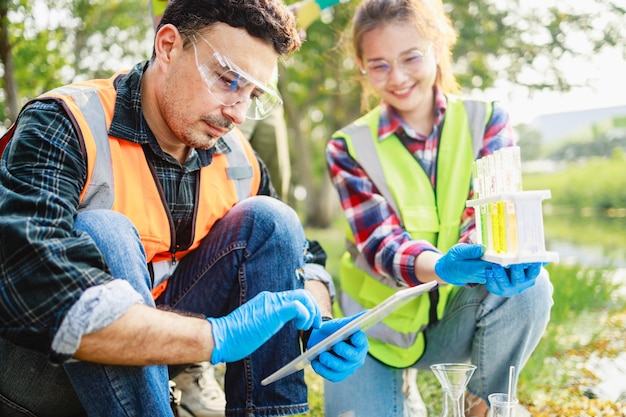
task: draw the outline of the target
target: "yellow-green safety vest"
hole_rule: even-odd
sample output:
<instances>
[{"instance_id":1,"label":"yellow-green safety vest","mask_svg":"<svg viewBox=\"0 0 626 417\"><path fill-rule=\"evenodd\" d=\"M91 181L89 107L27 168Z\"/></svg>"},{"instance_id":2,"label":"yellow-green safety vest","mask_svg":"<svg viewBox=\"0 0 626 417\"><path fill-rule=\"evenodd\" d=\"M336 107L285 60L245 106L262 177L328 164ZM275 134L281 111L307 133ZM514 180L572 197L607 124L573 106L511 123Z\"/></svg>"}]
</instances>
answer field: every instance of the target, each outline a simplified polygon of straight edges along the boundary
<instances>
[{"instance_id":1,"label":"yellow-green safety vest","mask_svg":"<svg viewBox=\"0 0 626 417\"><path fill-rule=\"evenodd\" d=\"M482 146L485 128L492 114L492 103L470 100L464 101L455 96L447 95L448 105L439 144L437 160L436 191L432 186L430 179L418 162L395 134L381 140L377 137L380 106L332 136L345 139L349 153L361 166L398 216L405 230L416 240L426 240L444 252L457 243L460 235L460 222L470 188L472 163ZM448 284L413 300L367 331L371 355L389 366L401 368L411 366L423 355L426 343L422 330L442 317L446 304L458 288ZM347 249L341 259L339 277L341 290L334 306L336 316L351 315L374 306L404 287L392 278L375 273L355 247L352 231L347 231Z\"/></svg>"}]
</instances>

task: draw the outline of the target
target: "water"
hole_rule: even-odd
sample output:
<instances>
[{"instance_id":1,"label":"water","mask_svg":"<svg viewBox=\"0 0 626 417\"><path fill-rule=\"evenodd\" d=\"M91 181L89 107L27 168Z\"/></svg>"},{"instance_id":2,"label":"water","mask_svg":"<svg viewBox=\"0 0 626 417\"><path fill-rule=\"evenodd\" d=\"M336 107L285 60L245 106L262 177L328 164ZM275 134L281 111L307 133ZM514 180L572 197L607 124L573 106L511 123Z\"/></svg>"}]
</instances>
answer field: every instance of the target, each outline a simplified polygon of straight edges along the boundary
<instances>
[{"instance_id":1,"label":"water","mask_svg":"<svg viewBox=\"0 0 626 417\"><path fill-rule=\"evenodd\" d=\"M626 268L626 218L614 218L595 216L579 216L563 214L549 216L544 214L544 225L546 241L546 249L559 253L560 263L567 264L574 264L589 267L603 267L612 266L618 268Z\"/></svg>"},{"instance_id":2,"label":"water","mask_svg":"<svg viewBox=\"0 0 626 417\"><path fill-rule=\"evenodd\" d=\"M626 248L615 248L610 253L598 242L591 242L588 244L578 244L570 241L559 239L552 239L546 244L548 250L559 253L559 263L570 265L579 265L589 267L595 267L612 266L618 268L626 268Z\"/></svg>"},{"instance_id":3,"label":"water","mask_svg":"<svg viewBox=\"0 0 626 417\"><path fill-rule=\"evenodd\" d=\"M615 267L612 280L622 284L615 297L626 297L626 225L623 219L587 218L561 216L557 218L543 218L547 226L555 226L551 230L546 229L546 249L559 253L560 263L570 265L579 265L585 267ZM590 372L594 373L599 380L594 387L590 387L590 391L601 400L614 402L626 396L626 352L622 353L614 357L603 357L593 354L583 366Z\"/></svg>"}]
</instances>

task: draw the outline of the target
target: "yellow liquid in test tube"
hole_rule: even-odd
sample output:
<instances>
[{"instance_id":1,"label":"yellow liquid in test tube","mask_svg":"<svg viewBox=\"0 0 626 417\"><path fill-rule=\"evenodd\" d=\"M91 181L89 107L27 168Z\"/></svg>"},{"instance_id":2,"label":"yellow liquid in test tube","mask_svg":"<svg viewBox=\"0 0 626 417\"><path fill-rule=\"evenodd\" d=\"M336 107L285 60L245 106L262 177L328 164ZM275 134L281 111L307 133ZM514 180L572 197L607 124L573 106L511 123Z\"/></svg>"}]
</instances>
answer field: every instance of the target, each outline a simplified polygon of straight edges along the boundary
<instances>
[{"instance_id":1,"label":"yellow liquid in test tube","mask_svg":"<svg viewBox=\"0 0 626 417\"><path fill-rule=\"evenodd\" d=\"M496 202L488 203L489 207L489 211L491 227L490 234L493 245L492 250L496 253L500 253L501 249L501 237L500 226L501 222L499 216L498 204ZM488 195L492 196L496 195L498 191L497 182L497 175L495 158L495 154L485 156L486 166L486 175L489 186Z\"/></svg>"},{"instance_id":2,"label":"yellow liquid in test tube","mask_svg":"<svg viewBox=\"0 0 626 417\"><path fill-rule=\"evenodd\" d=\"M505 204L503 201L499 201L496 203L497 209L498 233L498 242L499 246L496 253L507 253L507 225L505 220L506 216L505 211Z\"/></svg>"}]
</instances>

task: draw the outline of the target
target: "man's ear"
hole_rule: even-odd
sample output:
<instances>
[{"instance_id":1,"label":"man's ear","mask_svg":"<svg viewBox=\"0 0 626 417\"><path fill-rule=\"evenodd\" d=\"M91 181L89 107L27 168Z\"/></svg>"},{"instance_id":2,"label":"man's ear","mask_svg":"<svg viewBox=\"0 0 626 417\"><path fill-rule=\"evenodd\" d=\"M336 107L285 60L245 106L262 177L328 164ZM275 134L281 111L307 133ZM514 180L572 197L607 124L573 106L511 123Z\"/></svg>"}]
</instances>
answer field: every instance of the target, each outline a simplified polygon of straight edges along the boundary
<instances>
[{"instance_id":1,"label":"man's ear","mask_svg":"<svg viewBox=\"0 0 626 417\"><path fill-rule=\"evenodd\" d=\"M182 37L176 27L171 24L167 24L160 28L155 37L155 47L156 59L161 67L169 65L172 59L172 55L178 49L182 50L183 42Z\"/></svg>"}]
</instances>

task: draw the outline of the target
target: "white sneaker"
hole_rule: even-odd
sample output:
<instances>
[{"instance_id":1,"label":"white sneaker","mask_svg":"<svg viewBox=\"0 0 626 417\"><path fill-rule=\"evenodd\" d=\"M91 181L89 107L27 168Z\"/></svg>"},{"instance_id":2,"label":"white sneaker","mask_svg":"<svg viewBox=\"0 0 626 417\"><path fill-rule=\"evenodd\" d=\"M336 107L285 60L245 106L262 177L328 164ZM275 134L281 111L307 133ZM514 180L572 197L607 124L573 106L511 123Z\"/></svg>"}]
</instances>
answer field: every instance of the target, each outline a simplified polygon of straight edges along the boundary
<instances>
[{"instance_id":1,"label":"white sneaker","mask_svg":"<svg viewBox=\"0 0 626 417\"><path fill-rule=\"evenodd\" d=\"M207 362L192 364L172 380L176 383L175 388L181 391L182 395L180 400L179 413L179 417L224 417L226 402L224 392L215 377L214 368Z\"/></svg>"},{"instance_id":2,"label":"white sneaker","mask_svg":"<svg viewBox=\"0 0 626 417\"><path fill-rule=\"evenodd\" d=\"M413 368L408 368L403 371L403 383L404 405L404 417L427 417L427 408L421 396L416 382L418 370Z\"/></svg>"}]
</instances>

